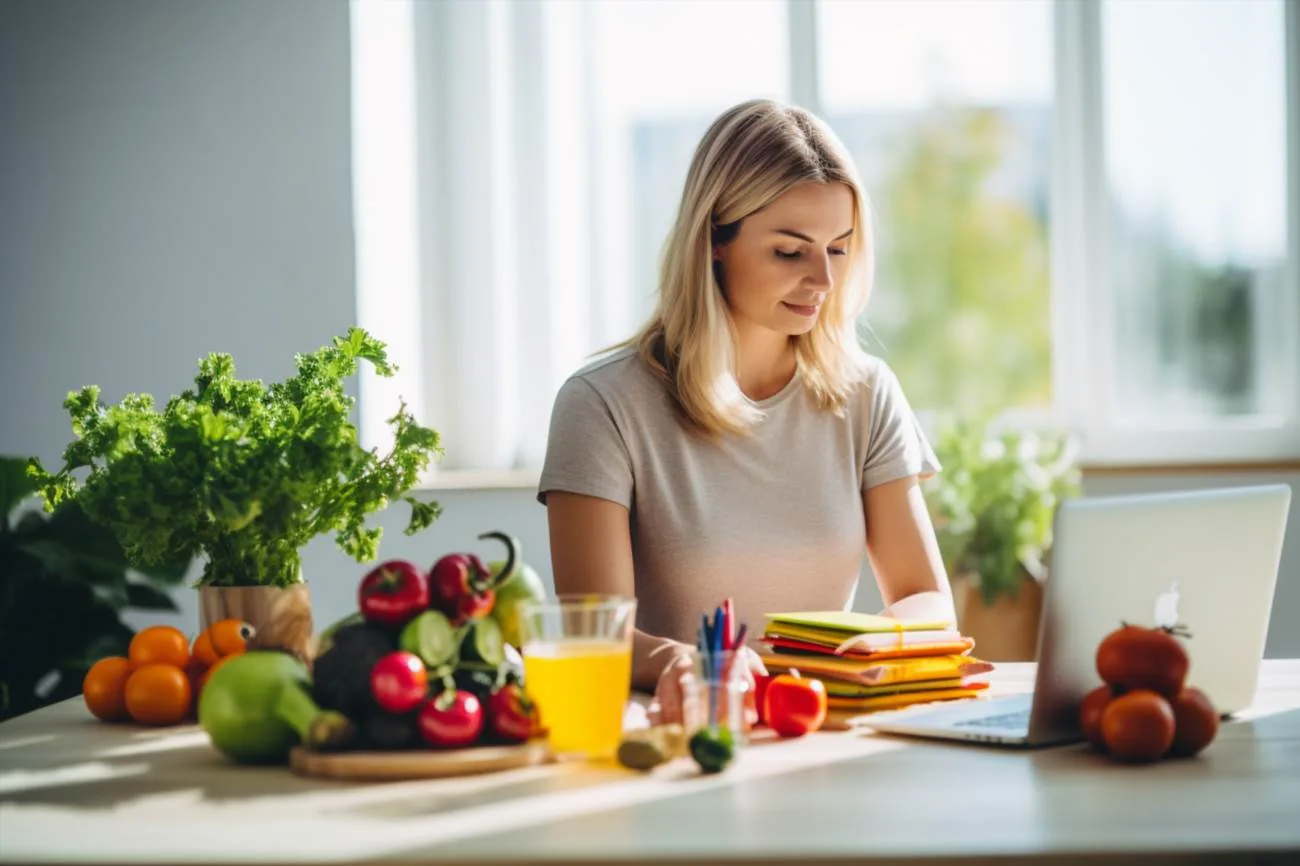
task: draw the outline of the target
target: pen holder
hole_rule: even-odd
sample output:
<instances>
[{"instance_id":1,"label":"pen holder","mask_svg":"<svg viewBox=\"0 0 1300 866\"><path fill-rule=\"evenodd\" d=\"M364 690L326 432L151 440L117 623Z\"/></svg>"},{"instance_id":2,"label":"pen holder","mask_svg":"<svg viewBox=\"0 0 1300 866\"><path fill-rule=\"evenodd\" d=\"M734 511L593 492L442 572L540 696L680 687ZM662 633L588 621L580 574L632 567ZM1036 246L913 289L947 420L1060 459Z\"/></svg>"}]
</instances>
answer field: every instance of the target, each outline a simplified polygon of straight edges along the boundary
<instances>
[{"instance_id":1,"label":"pen holder","mask_svg":"<svg viewBox=\"0 0 1300 866\"><path fill-rule=\"evenodd\" d=\"M753 688L747 676L747 663L742 652L717 652L703 656L697 651L693 656L694 666L689 686L683 689L683 725L688 736L710 724L730 728L736 746L743 745L757 717L754 708Z\"/></svg>"}]
</instances>

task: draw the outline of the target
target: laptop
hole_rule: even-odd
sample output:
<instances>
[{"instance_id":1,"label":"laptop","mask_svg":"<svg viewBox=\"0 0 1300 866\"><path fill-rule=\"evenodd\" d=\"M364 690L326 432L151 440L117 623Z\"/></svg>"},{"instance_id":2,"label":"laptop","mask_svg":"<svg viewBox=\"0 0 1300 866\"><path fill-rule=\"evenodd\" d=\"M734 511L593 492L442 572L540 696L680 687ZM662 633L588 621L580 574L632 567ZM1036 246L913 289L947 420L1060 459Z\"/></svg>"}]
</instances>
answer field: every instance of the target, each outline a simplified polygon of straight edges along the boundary
<instances>
[{"instance_id":1,"label":"laptop","mask_svg":"<svg viewBox=\"0 0 1300 866\"><path fill-rule=\"evenodd\" d=\"M1184 644L1190 657L1188 683L1203 690L1224 717L1247 708L1254 700L1280 561L1291 495L1289 485L1278 484L1179 492L1081 498L1061 503L1055 515L1050 571L1044 590L1033 692L997 698L925 705L869 715L861 724L884 733L1016 746L1041 746L1082 740L1076 714L1084 695L1102 683L1095 667L1095 651L1103 638L1123 622L1148 626L1183 623L1192 635Z\"/></svg>"}]
</instances>

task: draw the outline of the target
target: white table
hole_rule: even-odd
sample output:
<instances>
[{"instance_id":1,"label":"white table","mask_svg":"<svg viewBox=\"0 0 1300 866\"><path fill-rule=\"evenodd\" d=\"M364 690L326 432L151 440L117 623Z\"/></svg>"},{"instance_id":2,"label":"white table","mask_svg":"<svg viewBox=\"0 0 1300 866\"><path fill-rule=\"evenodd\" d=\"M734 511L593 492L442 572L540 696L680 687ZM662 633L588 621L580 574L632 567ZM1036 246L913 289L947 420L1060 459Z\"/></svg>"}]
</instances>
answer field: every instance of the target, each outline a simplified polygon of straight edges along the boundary
<instances>
[{"instance_id":1,"label":"white table","mask_svg":"<svg viewBox=\"0 0 1300 866\"><path fill-rule=\"evenodd\" d=\"M328 862L389 860L406 862L707 863L855 863L909 856L909 862L1000 862L1009 854L1044 862L1092 862L1099 854L1155 855L1154 862L1265 860L1300 863L1300 660L1266 661L1256 707L1222 729L1217 741L1199 759L1138 767L1113 764L1081 746L1025 751L887 738L855 729L751 747L721 776L701 777L687 758L644 776L613 767L561 764L482 777L375 785L304 780L280 768L241 768L223 762L195 727L149 731L96 723L75 699L0 725L0 860L7 862ZM993 680L997 692L1022 691L1031 679L1032 665L1001 665Z\"/></svg>"}]
</instances>

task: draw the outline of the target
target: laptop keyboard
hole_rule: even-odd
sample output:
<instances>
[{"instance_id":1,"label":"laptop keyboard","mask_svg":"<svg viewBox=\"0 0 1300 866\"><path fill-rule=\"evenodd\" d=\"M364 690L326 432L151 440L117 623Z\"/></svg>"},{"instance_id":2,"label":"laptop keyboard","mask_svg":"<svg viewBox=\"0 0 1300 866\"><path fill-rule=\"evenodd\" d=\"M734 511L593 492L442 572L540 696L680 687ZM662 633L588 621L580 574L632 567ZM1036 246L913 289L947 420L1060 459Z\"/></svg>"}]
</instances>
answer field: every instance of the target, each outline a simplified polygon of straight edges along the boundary
<instances>
[{"instance_id":1,"label":"laptop keyboard","mask_svg":"<svg viewBox=\"0 0 1300 866\"><path fill-rule=\"evenodd\" d=\"M974 727L1016 730L1027 730L1030 720L1030 707L1015 711L991 716L968 719L952 723L957 727Z\"/></svg>"}]
</instances>

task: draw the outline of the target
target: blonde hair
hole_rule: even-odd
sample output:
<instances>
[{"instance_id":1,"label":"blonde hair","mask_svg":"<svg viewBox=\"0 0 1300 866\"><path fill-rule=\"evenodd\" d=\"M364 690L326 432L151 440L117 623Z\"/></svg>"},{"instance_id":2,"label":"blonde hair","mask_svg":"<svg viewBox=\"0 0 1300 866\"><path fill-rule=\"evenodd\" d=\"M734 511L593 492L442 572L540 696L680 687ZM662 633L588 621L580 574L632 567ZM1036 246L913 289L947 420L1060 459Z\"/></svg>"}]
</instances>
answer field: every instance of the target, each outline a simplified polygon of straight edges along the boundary
<instances>
[{"instance_id":1,"label":"blonde hair","mask_svg":"<svg viewBox=\"0 0 1300 866\"><path fill-rule=\"evenodd\" d=\"M825 124L807 111L768 100L752 100L734 106L716 119L698 145L687 176L680 207L662 256L656 310L644 327L622 347L632 347L670 387L686 423L704 434L746 433L764 414L741 390L735 376L735 330L714 269L714 245L733 238L741 222L799 183L844 183L853 193L854 231L849 244L850 279L829 294L810 333L793 337L799 375L819 408L839 413L861 378L864 356L857 342L856 322L869 296L874 265L869 208L856 171L844 146Z\"/></svg>"}]
</instances>

